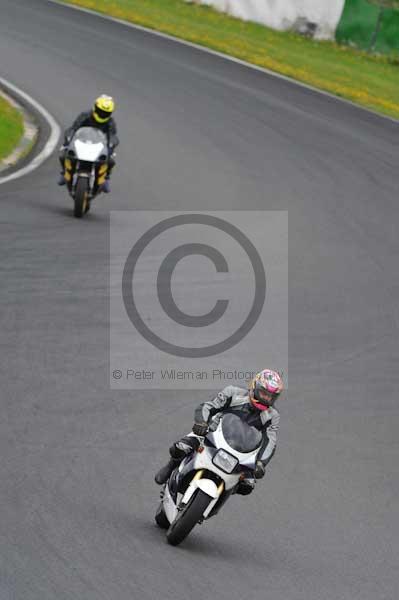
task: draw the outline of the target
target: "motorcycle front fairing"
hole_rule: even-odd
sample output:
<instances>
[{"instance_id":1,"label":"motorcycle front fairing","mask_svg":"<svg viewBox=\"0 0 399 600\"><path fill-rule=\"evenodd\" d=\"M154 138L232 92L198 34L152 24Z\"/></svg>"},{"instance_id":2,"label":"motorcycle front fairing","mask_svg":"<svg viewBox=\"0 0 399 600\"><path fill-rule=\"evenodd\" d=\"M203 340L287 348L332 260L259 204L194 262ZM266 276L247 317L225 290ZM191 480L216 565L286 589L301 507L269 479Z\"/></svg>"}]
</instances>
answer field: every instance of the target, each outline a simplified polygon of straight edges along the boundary
<instances>
[{"instance_id":1,"label":"motorcycle front fairing","mask_svg":"<svg viewBox=\"0 0 399 600\"><path fill-rule=\"evenodd\" d=\"M101 131L95 128L89 127L81 127L74 135L70 142L66 153L65 164L65 177L70 188L73 190L77 180L77 175L89 178L89 186L91 195L95 194L98 187L104 182L108 169L108 144L106 135Z\"/></svg>"},{"instance_id":2,"label":"motorcycle front fairing","mask_svg":"<svg viewBox=\"0 0 399 600\"><path fill-rule=\"evenodd\" d=\"M106 160L108 157L107 139L105 134L100 130L90 127L83 127L78 129L70 143L69 148L75 155L76 159L93 163L99 160Z\"/></svg>"},{"instance_id":3,"label":"motorcycle front fairing","mask_svg":"<svg viewBox=\"0 0 399 600\"><path fill-rule=\"evenodd\" d=\"M263 439L262 433L247 425L237 415L227 414L219 422L215 431L208 433L203 443L201 452L194 452L184 460L171 476L165 490L164 503L167 516L171 523L178 514L178 506L187 504L197 488L201 488L212 499L204 514L204 519L216 513L227 498L234 490L239 481L243 469L254 470L256 458ZM217 466L214 461L215 457L222 450L237 461L236 467L229 473Z\"/></svg>"}]
</instances>

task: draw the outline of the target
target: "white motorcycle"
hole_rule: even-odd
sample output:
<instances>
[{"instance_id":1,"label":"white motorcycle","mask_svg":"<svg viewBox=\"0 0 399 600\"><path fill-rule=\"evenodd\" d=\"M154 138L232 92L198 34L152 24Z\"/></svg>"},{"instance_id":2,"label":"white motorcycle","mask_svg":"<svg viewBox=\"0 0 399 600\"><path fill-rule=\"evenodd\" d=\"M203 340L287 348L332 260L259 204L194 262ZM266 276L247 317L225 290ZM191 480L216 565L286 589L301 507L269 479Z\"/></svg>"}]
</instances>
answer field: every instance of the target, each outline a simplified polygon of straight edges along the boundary
<instances>
[{"instance_id":1,"label":"white motorcycle","mask_svg":"<svg viewBox=\"0 0 399 600\"><path fill-rule=\"evenodd\" d=\"M242 420L232 412L222 414L218 423L214 423L209 432L204 438L197 451L187 456L173 472L161 492L161 500L154 518L158 526L167 530L166 536L169 544L177 546L187 537L196 524L199 524L217 514L226 501L234 492L240 481L249 473L253 476L257 455L263 441L262 433Z\"/></svg>"},{"instance_id":2,"label":"white motorcycle","mask_svg":"<svg viewBox=\"0 0 399 600\"><path fill-rule=\"evenodd\" d=\"M67 148L63 147L59 150L64 154L64 175L68 188L70 194L74 201L74 213L75 217L80 218L89 211L92 199L99 193L108 173L108 160L109 156L107 138L103 132L95 128L89 127L82 127L76 131Z\"/></svg>"}]
</instances>

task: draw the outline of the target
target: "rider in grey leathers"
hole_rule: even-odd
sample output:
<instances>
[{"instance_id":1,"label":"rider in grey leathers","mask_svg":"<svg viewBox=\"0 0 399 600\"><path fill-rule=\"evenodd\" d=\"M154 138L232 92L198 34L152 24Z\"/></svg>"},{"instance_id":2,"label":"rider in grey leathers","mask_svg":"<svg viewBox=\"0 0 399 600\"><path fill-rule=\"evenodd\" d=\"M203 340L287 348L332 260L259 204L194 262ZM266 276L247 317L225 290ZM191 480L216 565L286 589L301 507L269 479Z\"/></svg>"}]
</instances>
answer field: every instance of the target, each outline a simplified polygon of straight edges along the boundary
<instances>
[{"instance_id":1,"label":"rider in grey leathers","mask_svg":"<svg viewBox=\"0 0 399 600\"><path fill-rule=\"evenodd\" d=\"M233 386L227 386L212 400L199 405L195 411L194 422L192 432L173 444L169 450L171 458L167 464L155 475L155 481L160 485L166 483L174 469L180 464L184 457L197 450L201 442L201 438L206 435L208 431L216 428L223 412L233 412L250 425L260 430L263 434L263 442L258 454L255 471L246 475L237 486L236 493L246 495L253 491L255 484L255 480L263 477L265 473L265 468L273 456L275 451L280 418L279 412L274 408L274 404L283 389L282 377L278 372L266 369L256 375L250 385L248 390Z\"/></svg>"}]
</instances>

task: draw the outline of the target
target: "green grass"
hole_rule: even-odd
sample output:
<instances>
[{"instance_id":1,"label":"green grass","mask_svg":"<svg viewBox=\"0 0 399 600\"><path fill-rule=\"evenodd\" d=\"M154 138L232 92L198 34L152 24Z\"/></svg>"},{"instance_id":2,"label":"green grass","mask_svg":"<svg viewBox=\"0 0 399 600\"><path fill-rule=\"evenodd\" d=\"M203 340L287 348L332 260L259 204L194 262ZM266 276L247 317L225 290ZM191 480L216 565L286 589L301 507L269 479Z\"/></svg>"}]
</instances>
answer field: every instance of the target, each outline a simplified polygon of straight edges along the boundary
<instances>
[{"instance_id":1,"label":"green grass","mask_svg":"<svg viewBox=\"0 0 399 600\"><path fill-rule=\"evenodd\" d=\"M353 101L382 113L399 118L399 73L397 64L385 57L370 56L364 52L330 42L317 42L292 33L278 32L255 23L241 21L202 5L188 4L181 0L70 0L69 3L90 8L209 47L272 70Z\"/></svg>"},{"instance_id":2,"label":"green grass","mask_svg":"<svg viewBox=\"0 0 399 600\"><path fill-rule=\"evenodd\" d=\"M22 136L24 131L23 120L21 113L9 104L4 98L0 96L0 161L9 155L18 143Z\"/></svg>"},{"instance_id":3,"label":"green grass","mask_svg":"<svg viewBox=\"0 0 399 600\"><path fill-rule=\"evenodd\" d=\"M379 9L376 5L371 4L365 0L346 0L345 7L337 32L337 40L344 43L355 43L358 47L367 49L377 20ZM380 31L375 48L376 52L386 52L399 51L399 11L385 9Z\"/></svg>"}]
</instances>

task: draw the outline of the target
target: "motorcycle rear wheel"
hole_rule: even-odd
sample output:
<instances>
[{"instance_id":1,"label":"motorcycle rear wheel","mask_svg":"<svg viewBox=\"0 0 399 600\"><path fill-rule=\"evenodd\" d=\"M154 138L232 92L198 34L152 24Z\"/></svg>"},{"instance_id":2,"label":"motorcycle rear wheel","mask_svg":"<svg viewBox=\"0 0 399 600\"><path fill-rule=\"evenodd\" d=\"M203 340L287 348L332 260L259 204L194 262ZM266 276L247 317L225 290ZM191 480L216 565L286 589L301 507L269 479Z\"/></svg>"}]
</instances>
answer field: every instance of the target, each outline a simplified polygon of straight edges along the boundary
<instances>
[{"instance_id":1,"label":"motorcycle rear wheel","mask_svg":"<svg viewBox=\"0 0 399 600\"><path fill-rule=\"evenodd\" d=\"M75 192L74 203L74 216L77 218L81 218L87 211L88 201L88 179L85 177L79 177L77 183Z\"/></svg>"},{"instance_id":2,"label":"motorcycle rear wheel","mask_svg":"<svg viewBox=\"0 0 399 600\"><path fill-rule=\"evenodd\" d=\"M174 546L179 545L189 534L202 517L205 510L212 500L212 498L199 489L193 494L193 495L186 507L178 515L174 522L170 526L166 535L168 543Z\"/></svg>"}]
</instances>

